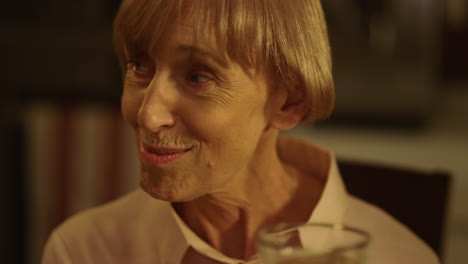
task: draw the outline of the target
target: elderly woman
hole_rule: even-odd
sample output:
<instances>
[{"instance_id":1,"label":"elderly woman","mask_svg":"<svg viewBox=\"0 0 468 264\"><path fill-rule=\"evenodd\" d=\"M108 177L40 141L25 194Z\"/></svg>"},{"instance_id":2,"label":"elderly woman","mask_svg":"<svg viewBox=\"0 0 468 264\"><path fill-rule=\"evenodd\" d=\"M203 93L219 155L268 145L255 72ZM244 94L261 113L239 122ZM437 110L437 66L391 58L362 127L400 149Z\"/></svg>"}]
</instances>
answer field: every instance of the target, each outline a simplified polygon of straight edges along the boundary
<instances>
[{"instance_id":1,"label":"elderly woman","mask_svg":"<svg viewBox=\"0 0 468 264\"><path fill-rule=\"evenodd\" d=\"M262 227L282 222L328 222L348 224L368 230L373 238L368 254L368 263L438 263L436 255L409 230L379 209L347 194L332 154L306 142L277 135L280 131L290 129L299 123L326 118L333 108L334 96L329 47L324 19L319 0L196 0L123 0L114 25L116 49L124 72L124 88L122 98L122 111L125 118L134 129L141 162L141 189L106 205L86 211L68 220L52 233L45 250L42 263L256 263L256 234Z\"/></svg>"}]
</instances>

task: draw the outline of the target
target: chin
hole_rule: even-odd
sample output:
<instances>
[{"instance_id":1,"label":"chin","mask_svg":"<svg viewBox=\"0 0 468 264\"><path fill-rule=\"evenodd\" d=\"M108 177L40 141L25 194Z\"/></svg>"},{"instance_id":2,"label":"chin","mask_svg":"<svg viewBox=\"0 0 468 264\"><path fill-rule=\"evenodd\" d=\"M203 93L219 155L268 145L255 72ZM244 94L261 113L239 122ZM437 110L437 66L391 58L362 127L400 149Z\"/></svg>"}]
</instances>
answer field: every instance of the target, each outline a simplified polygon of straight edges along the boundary
<instances>
[{"instance_id":1,"label":"chin","mask_svg":"<svg viewBox=\"0 0 468 264\"><path fill-rule=\"evenodd\" d=\"M151 196L156 199L171 202L186 202L194 200L198 198L204 194L195 194L190 192L189 190L191 186L186 186L186 184L177 183L170 181L158 180L157 182L153 181L143 174L140 180L140 185L143 190Z\"/></svg>"}]
</instances>

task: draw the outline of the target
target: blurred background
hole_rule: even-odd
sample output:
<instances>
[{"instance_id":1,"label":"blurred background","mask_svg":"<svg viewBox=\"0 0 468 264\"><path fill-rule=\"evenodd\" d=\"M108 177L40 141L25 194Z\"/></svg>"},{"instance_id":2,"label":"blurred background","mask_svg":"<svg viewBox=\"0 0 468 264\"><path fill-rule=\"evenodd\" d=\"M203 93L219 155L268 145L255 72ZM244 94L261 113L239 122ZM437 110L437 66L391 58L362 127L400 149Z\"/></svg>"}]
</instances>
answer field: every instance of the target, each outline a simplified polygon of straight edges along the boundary
<instances>
[{"instance_id":1,"label":"blurred background","mask_svg":"<svg viewBox=\"0 0 468 264\"><path fill-rule=\"evenodd\" d=\"M39 263L42 248L52 228L70 215L89 207L103 203L135 188L137 179L137 165L131 132L119 115L120 75L112 45L111 23L120 1L116 0L17 0L3 3L0 12L0 46L3 57L1 65L2 95L0 99L0 171L4 183L0 187L0 201L3 214L0 218L0 258L5 263ZM468 183L468 0L324 0L332 47L337 95L336 110L329 120L302 126L288 132L331 149L340 157L369 162L376 162L424 170L443 170L451 173L452 179L443 239L443 263L451 264L462 263L468 256Z\"/></svg>"}]
</instances>

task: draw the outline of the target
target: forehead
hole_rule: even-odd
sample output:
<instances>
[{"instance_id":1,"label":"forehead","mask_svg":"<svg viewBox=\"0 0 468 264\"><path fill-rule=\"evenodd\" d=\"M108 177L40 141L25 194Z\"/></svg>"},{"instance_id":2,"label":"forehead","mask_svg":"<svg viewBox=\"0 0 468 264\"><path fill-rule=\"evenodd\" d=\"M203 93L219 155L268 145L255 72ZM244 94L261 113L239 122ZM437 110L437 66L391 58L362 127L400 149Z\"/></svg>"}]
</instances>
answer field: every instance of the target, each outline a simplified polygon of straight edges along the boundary
<instances>
[{"instance_id":1,"label":"forehead","mask_svg":"<svg viewBox=\"0 0 468 264\"><path fill-rule=\"evenodd\" d=\"M207 58L215 62L219 65L225 68L229 68L229 66L233 64L228 55L217 47L216 42L213 35L207 35L202 39L196 39L192 28L185 24L169 24L162 34L159 42L154 43L154 46L149 48L148 50L143 50L144 54L157 57L178 55L197 56ZM126 51L126 55L139 55L138 51Z\"/></svg>"},{"instance_id":2,"label":"forehead","mask_svg":"<svg viewBox=\"0 0 468 264\"><path fill-rule=\"evenodd\" d=\"M191 42L192 45L209 47L210 51L215 52L224 59L228 58L238 63L244 67L260 66L256 61L265 56L258 55L265 49L260 48L262 36L260 28L253 26L256 21L248 20L244 16L250 16L247 7L238 6L243 2L258 2L256 1L230 1L218 0L214 1L204 0L191 1L175 0L126 0L122 6L116 19L115 28L116 42L120 42L122 47L131 51L141 51L150 52L169 36L171 35L171 25L177 24L186 27L186 41Z\"/></svg>"},{"instance_id":3,"label":"forehead","mask_svg":"<svg viewBox=\"0 0 468 264\"><path fill-rule=\"evenodd\" d=\"M169 46L168 44L172 44L170 46L174 46L181 47L180 50L189 50L190 47L194 51L203 51L207 53L214 54L223 55L225 52L217 43L213 33L208 32L203 35L203 39L197 36L195 29L185 22L180 20L177 20L173 23L168 24L157 41L152 42L150 47L148 47L150 51L155 49L159 49L164 46Z\"/></svg>"}]
</instances>

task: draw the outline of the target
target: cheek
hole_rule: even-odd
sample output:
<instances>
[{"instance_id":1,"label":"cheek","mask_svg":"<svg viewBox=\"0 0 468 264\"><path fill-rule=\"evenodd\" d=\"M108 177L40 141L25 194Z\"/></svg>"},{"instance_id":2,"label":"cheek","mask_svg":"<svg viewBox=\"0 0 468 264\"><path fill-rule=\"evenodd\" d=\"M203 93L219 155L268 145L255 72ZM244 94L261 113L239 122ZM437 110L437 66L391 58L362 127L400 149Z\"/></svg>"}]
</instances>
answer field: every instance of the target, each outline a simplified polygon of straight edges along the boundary
<instances>
[{"instance_id":1,"label":"cheek","mask_svg":"<svg viewBox=\"0 0 468 264\"><path fill-rule=\"evenodd\" d=\"M137 125L137 118L140 106L143 100L136 95L124 91L121 101L121 110L124 118L131 126L136 127Z\"/></svg>"},{"instance_id":2,"label":"cheek","mask_svg":"<svg viewBox=\"0 0 468 264\"><path fill-rule=\"evenodd\" d=\"M191 110L183 114L184 118L184 122L187 126L191 135L212 151L215 156L227 154L231 151L238 153L239 150L245 151L245 146L255 146L258 135L262 131L264 120L262 110L258 107L243 107L231 108L232 111L226 111L220 108L210 109L199 105L190 108Z\"/></svg>"},{"instance_id":3,"label":"cheek","mask_svg":"<svg viewBox=\"0 0 468 264\"><path fill-rule=\"evenodd\" d=\"M194 136L201 141L206 143L215 141L226 136L226 130L236 122L236 118L235 111L231 112L219 107L214 107L209 103L204 104L191 104L184 107L184 111L180 113L180 117L183 118L183 122Z\"/></svg>"}]
</instances>

